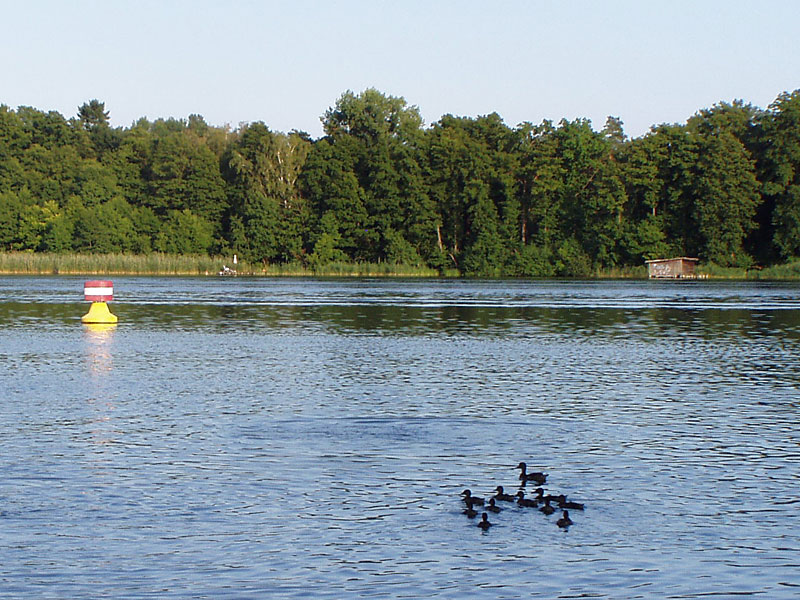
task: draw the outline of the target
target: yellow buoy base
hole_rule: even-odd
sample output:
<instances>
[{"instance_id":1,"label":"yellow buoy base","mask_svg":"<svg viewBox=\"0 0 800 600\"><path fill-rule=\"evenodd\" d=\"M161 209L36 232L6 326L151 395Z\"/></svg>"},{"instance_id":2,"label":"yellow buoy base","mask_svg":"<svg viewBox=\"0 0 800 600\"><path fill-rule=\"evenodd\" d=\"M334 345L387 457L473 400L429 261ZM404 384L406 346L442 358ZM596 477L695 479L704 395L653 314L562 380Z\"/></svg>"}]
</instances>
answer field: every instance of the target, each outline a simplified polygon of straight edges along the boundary
<instances>
[{"instance_id":1,"label":"yellow buoy base","mask_svg":"<svg viewBox=\"0 0 800 600\"><path fill-rule=\"evenodd\" d=\"M113 315L109 310L106 302L93 302L90 307L89 312L81 318L82 323L95 324L115 324L118 320L117 316Z\"/></svg>"}]
</instances>

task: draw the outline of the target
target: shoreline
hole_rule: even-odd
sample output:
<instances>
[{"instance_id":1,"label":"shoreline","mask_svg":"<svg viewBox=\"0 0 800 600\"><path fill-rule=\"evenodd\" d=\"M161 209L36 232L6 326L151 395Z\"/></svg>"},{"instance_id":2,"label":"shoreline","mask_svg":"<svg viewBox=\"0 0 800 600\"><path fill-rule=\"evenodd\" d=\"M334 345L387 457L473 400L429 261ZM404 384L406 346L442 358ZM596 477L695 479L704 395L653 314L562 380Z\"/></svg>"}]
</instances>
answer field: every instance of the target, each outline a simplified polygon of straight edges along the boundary
<instances>
[{"instance_id":1,"label":"shoreline","mask_svg":"<svg viewBox=\"0 0 800 600\"><path fill-rule=\"evenodd\" d=\"M145 255L119 254L97 255L8 252L0 252L0 276L52 276L57 275L103 277L111 276L154 277L309 277L344 278L370 277L377 278L456 279L464 277L459 271L452 269L442 272L422 266L384 263L331 263L314 269L298 263L267 265L254 265L241 260L232 274L223 274L224 267L233 262L227 257L217 257L186 255L171 255L156 253ZM787 281L800 281L800 259L783 264L749 269L717 266L712 264L698 265L696 280ZM566 279L608 280L648 280L646 266L599 270L577 277L516 277L510 276L480 279L537 280Z\"/></svg>"}]
</instances>

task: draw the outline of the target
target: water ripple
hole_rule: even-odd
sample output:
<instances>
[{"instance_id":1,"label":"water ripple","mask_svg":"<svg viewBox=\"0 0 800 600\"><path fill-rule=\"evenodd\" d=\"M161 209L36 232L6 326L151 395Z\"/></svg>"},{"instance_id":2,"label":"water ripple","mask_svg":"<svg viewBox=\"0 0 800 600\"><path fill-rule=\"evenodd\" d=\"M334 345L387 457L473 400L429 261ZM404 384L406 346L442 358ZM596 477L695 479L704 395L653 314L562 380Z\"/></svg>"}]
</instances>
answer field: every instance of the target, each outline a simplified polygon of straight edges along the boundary
<instances>
[{"instance_id":1,"label":"water ripple","mask_svg":"<svg viewBox=\"0 0 800 600\"><path fill-rule=\"evenodd\" d=\"M790 284L653 285L649 282L431 282L157 279L115 281L123 321L113 332L97 336L79 324L81 279L0 277L0 383L5 404L0 423L0 521L2 525L0 598L232 598L279 597L584 598L795 597L800 552L797 399L800 370L800 316L797 287ZM463 515L459 494L465 487L487 497L498 483L515 492L519 459L549 473L547 489L587 504L567 532L559 530L552 518L508 503L485 534Z\"/></svg>"}]
</instances>

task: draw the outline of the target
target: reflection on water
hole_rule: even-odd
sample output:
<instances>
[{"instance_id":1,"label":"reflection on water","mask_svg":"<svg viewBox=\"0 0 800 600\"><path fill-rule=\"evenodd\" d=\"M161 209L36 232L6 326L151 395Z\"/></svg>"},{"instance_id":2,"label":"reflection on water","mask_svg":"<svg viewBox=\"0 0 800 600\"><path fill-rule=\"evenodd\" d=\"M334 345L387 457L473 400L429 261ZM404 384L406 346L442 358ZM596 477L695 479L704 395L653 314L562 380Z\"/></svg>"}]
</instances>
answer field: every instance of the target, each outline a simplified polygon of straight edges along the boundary
<instances>
[{"instance_id":1,"label":"reflection on water","mask_svg":"<svg viewBox=\"0 0 800 600\"><path fill-rule=\"evenodd\" d=\"M36 597L361 597L598 598L797 597L800 544L798 521L798 386L800 382L800 286L789 284L656 284L648 282L435 282L124 278L115 280L117 327L100 330L80 324L82 280L75 278L0 278L0 384L5 405L0 417L1 598ZM566 533L540 513L506 505L485 536L462 514L458 495L466 486L485 496L498 484L514 490L519 459L549 472L548 491L562 491L587 505Z\"/></svg>"},{"instance_id":2,"label":"reflection on water","mask_svg":"<svg viewBox=\"0 0 800 600\"><path fill-rule=\"evenodd\" d=\"M88 365L90 373L95 376L107 375L111 373L113 366L112 348L114 332L116 328L116 324L82 324L84 330L86 343Z\"/></svg>"},{"instance_id":3,"label":"reflection on water","mask_svg":"<svg viewBox=\"0 0 800 600\"><path fill-rule=\"evenodd\" d=\"M115 443L118 432L112 419L114 409L115 387L113 380L113 342L117 324L91 324L81 323L84 333L87 364L90 377L85 392L85 400L89 409L93 414L89 431L91 441L96 447ZM104 464L105 460L100 455L94 454L100 464Z\"/></svg>"}]
</instances>

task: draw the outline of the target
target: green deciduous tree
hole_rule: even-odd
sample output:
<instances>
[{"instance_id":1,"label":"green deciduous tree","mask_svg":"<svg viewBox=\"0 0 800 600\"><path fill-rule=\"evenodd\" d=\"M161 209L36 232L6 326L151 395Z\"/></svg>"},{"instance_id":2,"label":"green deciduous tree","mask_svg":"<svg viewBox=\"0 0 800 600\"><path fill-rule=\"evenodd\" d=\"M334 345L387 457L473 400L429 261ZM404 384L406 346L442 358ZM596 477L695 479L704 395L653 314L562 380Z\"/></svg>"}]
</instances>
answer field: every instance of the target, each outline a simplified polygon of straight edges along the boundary
<instances>
[{"instance_id":1,"label":"green deciduous tree","mask_svg":"<svg viewBox=\"0 0 800 600\"><path fill-rule=\"evenodd\" d=\"M23 204L16 192L10 191L0 191L0 249L7 251L19 249L21 241L20 220Z\"/></svg>"},{"instance_id":2,"label":"green deciduous tree","mask_svg":"<svg viewBox=\"0 0 800 600\"><path fill-rule=\"evenodd\" d=\"M653 128L648 137L647 151L658 171L658 199L652 207L652 216L658 218L657 223L662 224L668 254L672 256L696 256L700 250L702 243L695 218L694 205L695 196L692 190L698 153L696 137L692 136L685 126L673 125L662 125ZM645 232L645 239L652 238L652 233Z\"/></svg>"},{"instance_id":3,"label":"green deciduous tree","mask_svg":"<svg viewBox=\"0 0 800 600\"><path fill-rule=\"evenodd\" d=\"M770 228L773 232L773 246L781 259L800 256L800 89L790 93L783 93L769 106L769 113L762 118L762 149L759 157L763 193L769 203L771 211Z\"/></svg>"},{"instance_id":4,"label":"green deciduous tree","mask_svg":"<svg viewBox=\"0 0 800 600\"><path fill-rule=\"evenodd\" d=\"M303 190L319 223L322 216L332 211L338 224L340 249L356 260L383 261L409 260L416 262L436 252L436 217L434 207L427 194L418 156L418 145L422 137L422 120L416 107L409 106L404 99L385 95L372 88L358 94L347 91L323 117L323 126L327 136L315 144L303 175Z\"/></svg>"},{"instance_id":5,"label":"green deciduous tree","mask_svg":"<svg viewBox=\"0 0 800 600\"><path fill-rule=\"evenodd\" d=\"M74 224L74 249L82 252L99 253L110 253L132 251L137 247L137 236L136 229L131 218L132 208L123 198L114 198L107 202L93 206L83 206L75 209Z\"/></svg>"},{"instance_id":6,"label":"green deciduous tree","mask_svg":"<svg viewBox=\"0 0 800 600\"><path fill-rule=\"evenodd\" d=\"M523 243L527 245L531 244L546 250L551 248L560 235L560 221L562 190L565 173L558 152L558 140L555 135L555 129L550 121L544 121L539 125L523 124L519 129L520 139L519 166L516 172L518 180L519 197L521 205L521 235Z\"/></svg>"},{"instance_id":7,"label":"green deciduous tree","mask_svg":"<svg viewBox=\"0 0 800 600\"><path fill-rule=\"evenodd\" d=\"M693 187L694 201L693 216L696 222L701 242L699 252L703 258L721 265L749 266L751 261L743 246L746 235L755 227L754 217L760 197L753 163L742 143L730 132L724 131L719 133L701 136L698 142L698 157Z\"/></svg>"},{"instance_id":8,"label":"green deciduous tree","mask_svg":"<svg viewBox=\"0 0 800 600\"><path fill-rule=\"evenodd\" d=\"M563 185L560 190L560 226L565 239L574 239L597 266L612 266L619 263L624 209L627 198L612 151L613 141L601 133L594 132L588 120L562 121L555 134L558 144L558 154L564 173Z\"/></svg>"},{"instance_id":9,"label":"green deciduous tree","mask_svg":"<svg viewBox=\"0 0 800 600\"><path fill-rule=\"evenodd\" d=\"M306 202L300 195L298 181L311 149L311 143L303 134L296 132L286 134L273 132L261 122L242 127L237 138L223 157L224 172L230 187L232 222L236 223L236 235L231 237L233 249L250 260L267 262L284 262L301 258L308 217Z\"/></svg>"},{"instance_id":10,"label":"green deciduous tree","mask_svg":"<svg viewBox=\"0 0 800 600\"><path fill-rule=\"evenodd\" d=\"M493 277L501 275L505 272L507 260L506 247L500 233L499 216L496 206L489 196L488 185L484 182L473 180L467 186L465 190L467 200L470 224L470 237L464 254L463 265L464 274L474 276Z\"/></svg>"},{"instance_id":11,"label":"green deciduous tree","mask_svg":"<svg viewBox=\"0 0 800 600\"><path fill-rule=\"evenodd\" d=\"M488 254L498 262L491 268L500 273L508 271L508 258L520 249L522 239L521 206L516 194L516 175L518 135L504 124L497 113L475 119L457 118L446 114L427 134L427 173L430 197L436 204L441 222L438 232L438 242L442 252L449 256L453 265L460 267L472 244L479 243L478 251L469 262L469 269L478 268L484 270L485 265L477 268L476 256L483 256L488 248L499 249ZM491 211L486 201L492 204Z\"/></svg>"},{"instance_id":12,"label":"green deciduous tree","mask_svg":"<svg viewBox=\"0 0 800 600\"><path fill-rule=\"evenodd\" d=\"M208 254L214 242L214 225L187 209L183 210L171 210L156 237L154 244L155 250L162 252L176 254Z\"/></svg>"},{"instance_id":13,"label":"green deciduous tree","mask_svg":"<svg viewBox=\"0 0 800 600\"><path fill-rule=\"evenodd\" d=\"M627 199L621 244L625 262L629 264L642 264L644 260L662 258L670 254L670 249L666 239L664 220L659 204L663 194L664 183L659 174L659 142L653 134L648 134L640 138L627 142L616 155L621 178Z\"/></svg>"}]
</instances>

